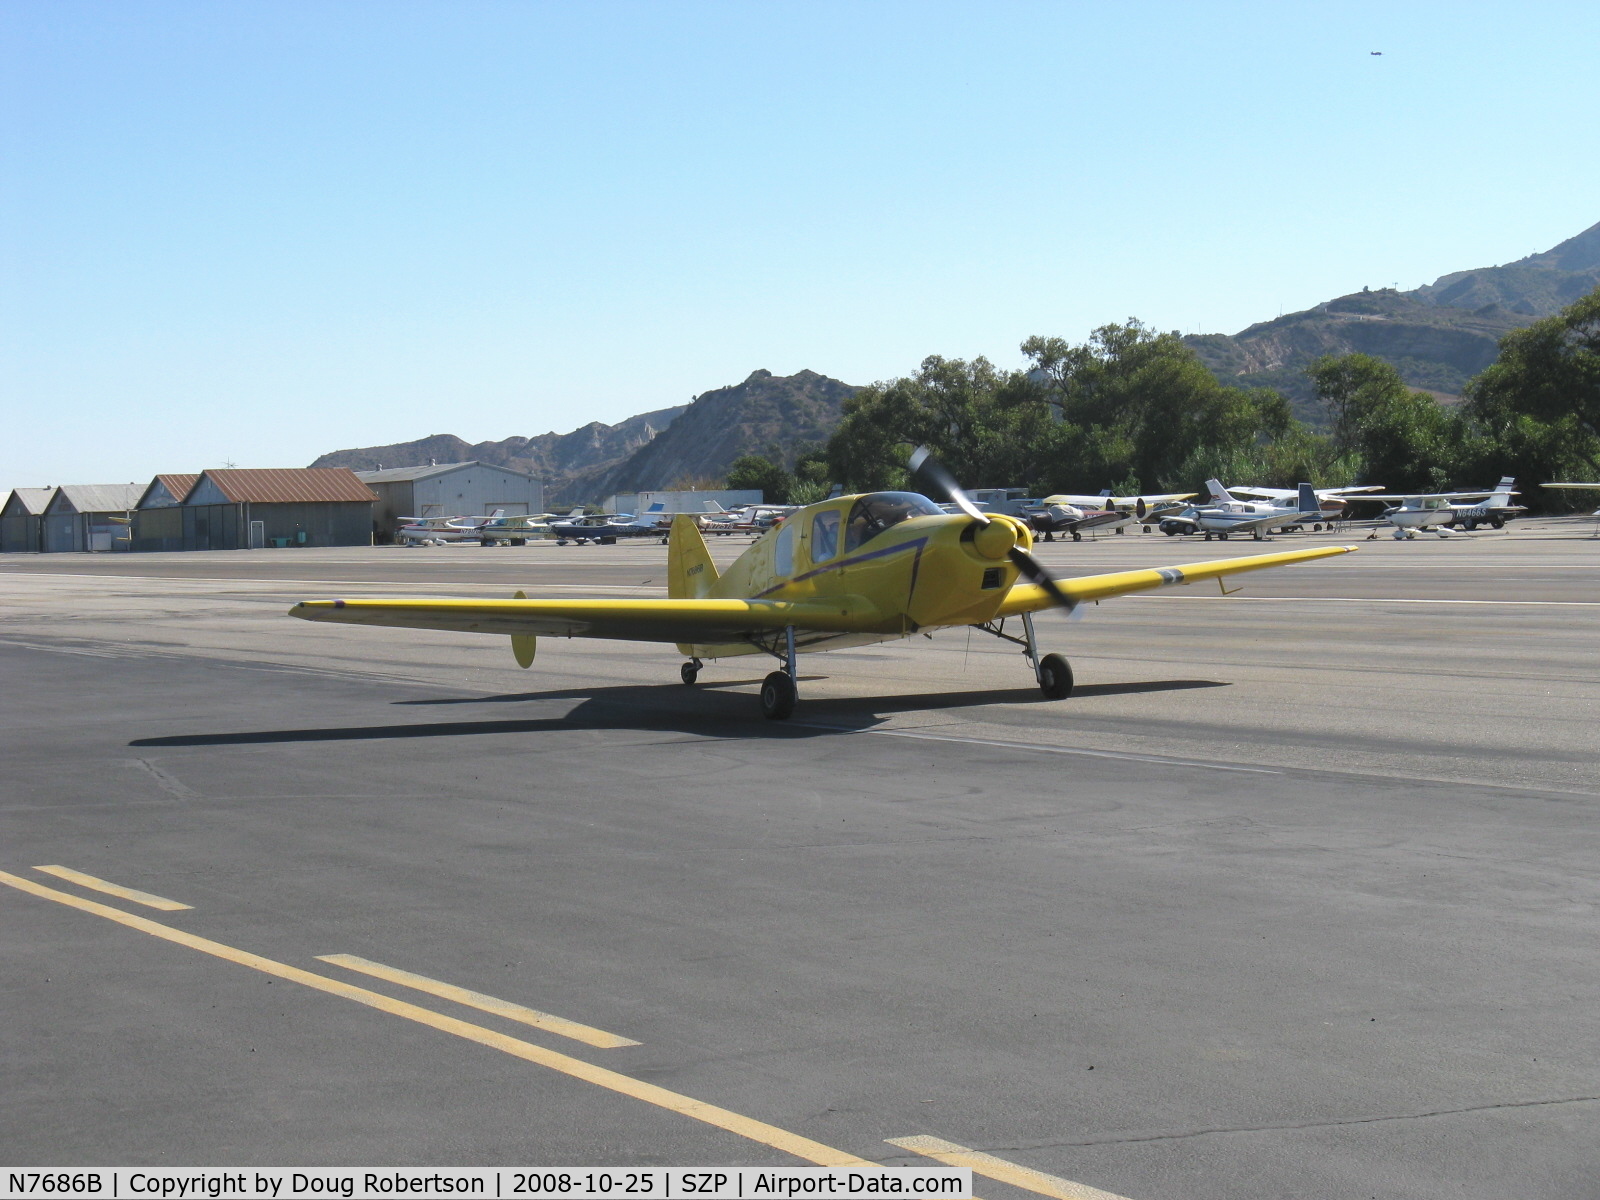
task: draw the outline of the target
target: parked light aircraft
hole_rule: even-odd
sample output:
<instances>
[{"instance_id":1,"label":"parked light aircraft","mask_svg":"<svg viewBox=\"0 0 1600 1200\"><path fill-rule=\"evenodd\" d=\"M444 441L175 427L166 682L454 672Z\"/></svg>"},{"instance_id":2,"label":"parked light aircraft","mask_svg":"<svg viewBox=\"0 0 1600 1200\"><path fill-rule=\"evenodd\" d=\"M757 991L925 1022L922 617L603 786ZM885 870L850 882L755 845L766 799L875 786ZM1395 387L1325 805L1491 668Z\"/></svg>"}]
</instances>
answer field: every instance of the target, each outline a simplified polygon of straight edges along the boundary
<instances>
[{"instance_id":1,"label":"parked light aircraft","mask_svg":"<svg viewBox=\"0 0 1600 1200\"><path fill-rule=\"evenodd\" d=\"M760 534L781 521L798 506L790 505L754 504L731 510L725 510L716 501L705 501L706 513L698 516L697 521L704 532L720 534Z\"/></svg>"},{"instance_id":2,"label":"parked light aircraft","mask_svg":"<svg viewBox=\"0 0 1600 1200\"><path fill-rule=\"evenodd\" d=\"M1600 482L1553 482L1541 484L1542 487L1554 489L1593 490L1600 489ZM1592 515L1600 518L1600 507Z\"/></svg>"},{"instance_id":3,"label":"parked light aircraft","mask_svg":"<svg viewBox=\"0 0 1600 1200\"><path fill-rule=\"evenodd\" d=\"M1309 482L1300 484L1297 506L1281 506L1266 502L1250 502L1233 499L1217 480L1207 480L1207 485L1213 497L1225 497L1208 506L1193 506L1160 520L1159 529L1169 536L1202 533L1207 541L1214 535L1225 541L1232 534L1249 533L1258 541L1270 530L1303 526L1323 520L1321 504Z\"/></svg>"},{"instance_id":4,"label":"parked light aircraft","mask_svg":"<svg viewBox=\"0 0 1600 1200\"><path fill-rule=\"evenodd\" d=\"M551 520L561 519L555 514L509 515L479 529L480 540L486 545L524 546L529 540L541 539L549 534ZM579 507L571 511L570 517L580 516L583 510Z\"/></svg>"},{"instance_id":5,"label":"parked light aircraft","mask_svg":"<svg viewBox=\"0 0 1600 1200\"><path fill-rule=\"evenodd\" d=\"M549 528L559 545L566 545L569 540L577 543L613 544L617 539L645 536L656 536L665 540L669 522L664 511L664 502L655 502L642 516L636 517L630 514L581 516L576 514L566 520L551 522Z\"/></svg>"},{"instance_id":6,"label":"parked light aircraft","mask_svg":"<svg viewBox=\"0 0 1600 1200\"><path fill-rule=\"evenodd\" d=\"M1053 541L1055 532L1069 533L1074 541L1081 541L1082 531L1099 528L1119 530L1132 522L1152 520L1175 508L1177 502L1191 498L1194 493L1122 497L1113 497L1108 488L1097 496L1062 494L1047 496L1038 506L1027 509L1024 514L1031 528L1044 534L1044 541Z\"/></svg>"},{"instance_id":7,"label":"parked light aircraft","mask_svg":"<svg viewBox=\"0 0 1600 1200\"><path fill-rule=\"evenodd\" d=\"M1362 493L1378 493L1383 491L1383 485L1363 485L1334 488L1315 489L1324 518L1331 520L1342 516L1348 508L1348 497L1360 498ZM1236 485L1224 490L1225 495L1265 500L1286 505L1298 503L1298 490L1249 487Z\"/></svg>"},{"instance_id":8,"label":"parked light aircraft","mask_svg":"<svg viewBox=\"0 0 1600 1200\"><path fill-rule=\"evenodd\" d=\"M402 522L397 531L397 541L407 545L434 545L470 541L481 541L481 529L505 516L505 509L497 509L488 516L470 517L423 517L409 516L398 518Z\"/></svg>"},{"instance_id":9,"label":"parked light aircraft","mask_svg":"<svg viewBox=\"0 0 1600 1200\"><path fill-rule=\"evenodd\" d=\"M1394 538L1415 538L1417 531L1434 531L1440 538L1447 537L1451 526L1459 526L1471 532L1482 522L1499 529L1508 520L1524 511L1525 507L1511 504L1513 477L1502 477L1496 488L1488 491L1401 495L1367 495L1359 498L1394 505L1385 511L1381 520L1395 527Z\"/></svg>"},{"instance_id":10,"label":"parked light aircraft","mask_svg":"<svg viewBox=\"0 0 1600 1200\"><path fill-rule=\"evenodd\" d=\"M1218 579L1234 573L1293 564L1352 551L1354 546L1320 547L1153 569L1141 569L1055 580L1031 554L1032 534L1019 518L981 512L923 449L910 461L963 509L948 515L923 494L882 492L834 498L802 508L751 546L720 575L692 514L675 517L668 554L668 599L526 599L520 590L513 599L344 599L301 602L288 611L305 620L510 635L513 657L523 668L533 664L539 635L676 643L685 658L679 677L692 685L707 659L770 653L782 666L764 678L760 693L762 713L773 720L789 717L797 700L796 654L874 643L964 624L1020 646L1046 698L1067 698L1073 687L1072 668L1060 654L1040 654L1032 614L1171 585ZM1011 617L1020 618L1021 637L1005 628Z\"/></svg>"}]
</instances>

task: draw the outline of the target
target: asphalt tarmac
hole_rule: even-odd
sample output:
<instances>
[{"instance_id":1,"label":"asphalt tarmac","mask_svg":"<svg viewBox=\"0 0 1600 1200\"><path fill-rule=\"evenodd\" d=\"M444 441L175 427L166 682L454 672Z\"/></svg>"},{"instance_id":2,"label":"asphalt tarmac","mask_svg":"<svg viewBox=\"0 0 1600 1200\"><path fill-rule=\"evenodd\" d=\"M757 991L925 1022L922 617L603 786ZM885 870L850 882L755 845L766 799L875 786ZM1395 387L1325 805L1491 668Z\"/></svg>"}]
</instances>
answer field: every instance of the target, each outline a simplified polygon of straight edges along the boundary
<instances>
[{"instance_id":1,"label":"asphalt tarmac","mask_svg":"<svg viewBox=\"0 0 1600 1200\"><path fill-rule=\"evenodd\" d=\"M1187 586L1039 621L1042 642L1072 659L1079 688L1066 702L1041 699L1016 648L966 630L802 659L800 706L787 724L760 719L754 689L770 665L755 658L712 664L686 689L673 648L543 639L532 671L518 669L503 638L302 624L283 615L296 599L388 595L660 595L666 556L657 543L0 558L0 696L6 733L0 795L0 1159L5 1165L460 1166L797 1165L813 1161L978 1162L978 1196L1173 1198L1600 1196L1600 963L1594 949L1600 806L1600 545L1588 520L1529 521L1460 538L1362 542L1354 555L1242 577L1238 594ZM1138 534L1040 547L1059 575L1188 562L1328 541L1327 535L1222 544Z\"/></svg>"}]
</instances>

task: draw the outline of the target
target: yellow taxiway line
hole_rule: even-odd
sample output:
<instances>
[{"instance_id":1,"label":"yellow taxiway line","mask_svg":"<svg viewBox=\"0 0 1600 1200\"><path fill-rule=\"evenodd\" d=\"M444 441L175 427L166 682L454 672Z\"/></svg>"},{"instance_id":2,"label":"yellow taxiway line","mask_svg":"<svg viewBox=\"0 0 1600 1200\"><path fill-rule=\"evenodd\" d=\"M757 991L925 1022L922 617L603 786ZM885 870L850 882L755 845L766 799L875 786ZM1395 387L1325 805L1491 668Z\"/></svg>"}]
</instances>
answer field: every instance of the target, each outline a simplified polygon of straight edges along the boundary
<instances>
[{"instance_id":1,"label":"yellow taxiway line","mask_svg":"<svg viewBox=\"0 0 1600 1200\"><path fill-rule=\"evenodd\" d=\"M501 1033L427 1009L189 933L131 913L50 888L0 870L0 884L98 916L176 944L401 1017L699 1121L810 1162L823 1166L875 1165L866 1160L777 1127Z\"/></svg>"},{"instance_id":2,"label":"yellow taxiway line","mask_svg":"<svg viewBox=\"0 0 1600 1200\"><path fill-rule=\"evenodd\" d=\"M1059 1200L1127 1200L1118 1195L1015 1164L984 1152L977 1151L931 1136L886 1139L888 1144L919 1153L953 1167L965 1167L992 1179Z\"/></svg>"},{"instance_id":3,"label":"yellow taxiway line","mask_svg":"<svg viewBox=\"0 0 1600 1200\"><path fill-rule=\"evenodd\" d=\"M192 906L167 899L145 892L121 886L60 865L40 865L33 869L80 885L84 887L164 911L190 910Z\"/></svg>"},{"instance_id":4,"label":"yellow taxiway line","mask_svg":"<svg viewBox=\"0 0 1600 1200\"><path fill-rule=\"evenodd\" d=\"M318 955L318 960L409 987L448 1000L601 1048L615 1048L640 1045L639 1042L492 996L348 954Z\"/></svg>"}]
</instances>

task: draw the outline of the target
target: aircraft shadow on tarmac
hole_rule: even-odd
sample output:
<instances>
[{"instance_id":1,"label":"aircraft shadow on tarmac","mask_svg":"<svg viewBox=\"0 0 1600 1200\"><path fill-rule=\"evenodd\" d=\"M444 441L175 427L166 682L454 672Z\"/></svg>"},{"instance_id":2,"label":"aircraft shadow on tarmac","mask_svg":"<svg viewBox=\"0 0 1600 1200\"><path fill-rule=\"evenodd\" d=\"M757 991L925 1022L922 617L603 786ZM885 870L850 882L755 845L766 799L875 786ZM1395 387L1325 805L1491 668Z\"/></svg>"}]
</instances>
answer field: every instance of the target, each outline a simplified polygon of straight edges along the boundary
<instances>
[{"instance_id":1,"label":"aircraft shadow on tarmac","mask_svg":"<svg viewBox=\"0 0 1600 1200\"><path fill-rule=\"evenodd\" d=\"M181 747L325 742L563 732L590 729L626 729L711 735L725 738L810 737L869 729L883 722L885 714L1003 704L1048 703L1034 687L846 698L815 698L804 701L805 723L768 722L753 710L748 696L719 690L759 682L743 680L702 686L626 685L607 688L394 701L401 705L499 704L581 698L582 702L563 716L506 720L472 720L187 734L131 740L129 747ZM1230 686L1217 680L1173 680L1080 686L1074 691L1075 698Z\"/></svg>"}]
</instances>

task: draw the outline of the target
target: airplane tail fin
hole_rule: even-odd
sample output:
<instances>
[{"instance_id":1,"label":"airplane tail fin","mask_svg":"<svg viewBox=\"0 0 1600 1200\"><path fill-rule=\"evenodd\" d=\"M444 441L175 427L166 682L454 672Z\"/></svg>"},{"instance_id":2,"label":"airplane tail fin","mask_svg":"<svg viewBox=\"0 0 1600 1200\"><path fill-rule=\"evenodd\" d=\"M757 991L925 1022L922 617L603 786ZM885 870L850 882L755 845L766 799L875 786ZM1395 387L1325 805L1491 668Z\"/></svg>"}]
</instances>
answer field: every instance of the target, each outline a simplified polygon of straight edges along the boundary
<instances>
[{"instance_id":1,"label":"airplane tail fin","mask_svg":"<svg viewBox=\"0 0 1600 1200\"><path fill-rule=\"evenodd\" d=\"M1319 520L1322 516L1321 503L1312 484L1307 482L1301 482L1298 487L1299 500L1298 505L1300 516Z\"/></svg>"},{"instance_id":2,"label":"airplane tail fin","mask_svg":"<svg viewBox=\"0 0 1600 1200\"><path fill-rule=\"evenodd\" d=\"M679 514L674 517L670 532L668 550L668 596L672 599L699 599L707 596L718 577L718 573L697 523L690 514Z\"/></svg>"},{"instance_id":3,"label":"airplane tail fin","mask_svg":"<svg viewBox=\"0 0 1600 1200\"><path fill-rule=\"evenodd\" d=\"M702 502L704 510L709 513L716 514L727 512L716 500L706 500Z\"/></svg>"},{"instance_id":4,"label":"airplane tail fin","mask_svg":"<svg viewBox=\"0 0 1600 1200\"><path fill-rule=\"evenodd\" d=\"M1207 479L1206 485L1211 498L1215 503L1224 503L1233 502L1234 498L1228 490L1217 479Z\"/></svg>"},{"instance_id":5,"label":"airplane tail fin","mask_svg":"<svg viewBox=\"0 0 1600 1200\"><path fill-rule=\"evenodd\" d=\"M1511 506L1512 486L1514 482L1514 477L1502 477L1496 489L1487 499L1484 503L1489 507L1507 507Z\"/></svg>"}]
</instances>

